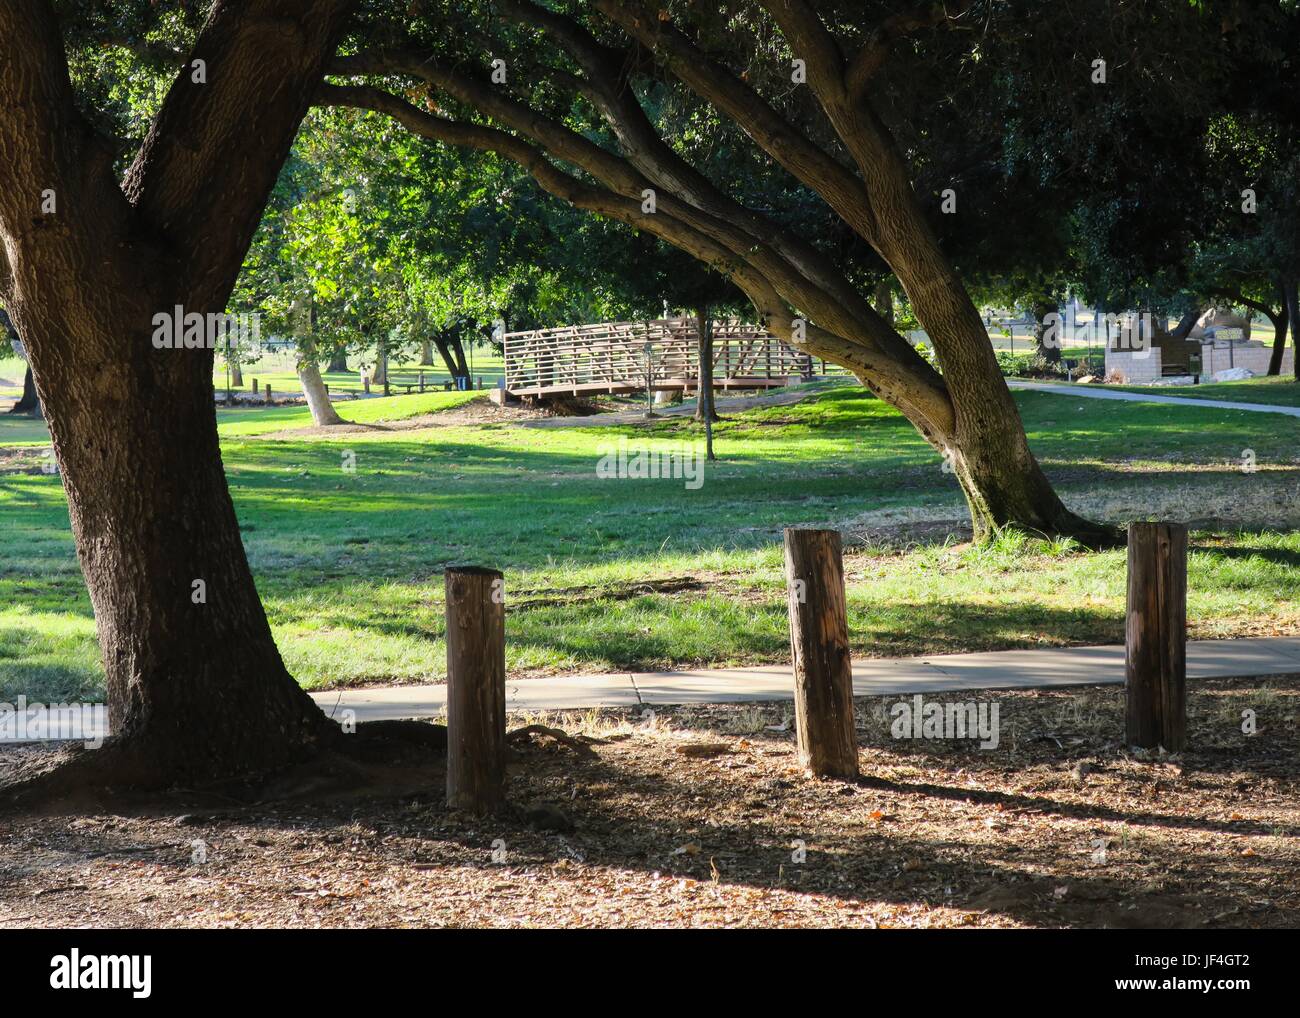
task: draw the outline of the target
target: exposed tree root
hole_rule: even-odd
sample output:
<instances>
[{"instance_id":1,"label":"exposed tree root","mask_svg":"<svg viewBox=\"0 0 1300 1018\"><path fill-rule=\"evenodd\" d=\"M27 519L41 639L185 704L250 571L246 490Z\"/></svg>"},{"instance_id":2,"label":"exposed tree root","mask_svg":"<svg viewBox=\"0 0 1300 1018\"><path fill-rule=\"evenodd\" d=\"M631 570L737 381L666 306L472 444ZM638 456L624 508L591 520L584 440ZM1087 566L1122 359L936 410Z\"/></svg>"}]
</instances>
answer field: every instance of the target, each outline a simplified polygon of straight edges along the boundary
<instances>
[{"instance_id":1,"label":"exposed tree root","mask_svg":"<svg viewBox=\"0 0 1300 1018\"><path fill-rule=\"evenodd\" d=\"M1067 511L1064 518L1058 518L1054 523L1052 536L1071 538L1084 548L1091 551L1101 551L1126 546L1127 536L1123 528L1103 523L1091 521Z\"/></svg>"},{"instance_id":2,"label":"exposed tree root","mask_svg":"<svg viewBox=\"0 0 1300 1018\"><path fill-rule=\"evenodd\" d=\"M34 752L0 777L0 809L81 812L107 808L196 805L225 809L296 798L326 799L413 794L438 787L438 776L445 766L446 728L417 721L384 721L359 724L354 733L333 735L290 754L283 766L195 776L188 761L163 760L143 739L108 739L98 750L76 746L55 751Z\"/></svg>"},{"instance_id":3,"label":"exposed tree root","mask_svg":"<svg viewBox=\"0 0 1300 1018\"><path fill-rule=\"evenodd\" d=\"M512 731L507 734L507 743L512 746L531 744L534 738L547 739L571 749L580 756L588 758L596 758L596 753L590 748L592 744L598 744L599 740L583 736L573 737L560 729L538 724L531 724Z\"/></svg>"}]
</instances>

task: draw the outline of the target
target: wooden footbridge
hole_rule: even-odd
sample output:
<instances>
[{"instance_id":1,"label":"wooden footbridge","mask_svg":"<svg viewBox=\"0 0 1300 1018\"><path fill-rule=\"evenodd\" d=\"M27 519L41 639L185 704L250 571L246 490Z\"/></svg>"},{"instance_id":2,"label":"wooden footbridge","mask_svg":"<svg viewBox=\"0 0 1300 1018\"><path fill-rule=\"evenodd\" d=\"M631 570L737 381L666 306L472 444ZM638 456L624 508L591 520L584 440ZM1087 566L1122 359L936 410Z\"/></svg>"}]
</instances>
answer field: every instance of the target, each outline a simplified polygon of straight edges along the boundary
<instances>
[{"instance_id":1,"label":"wooden footbridge","mask_svg":"<svg viewBox=\"0 0 1300 1018\"><path fill-rule=\"evenodd\" d=\"M505 389L510 396L587 395L699 390L698 330L694 316L634 322L616 322L509 333L504 335ZM784 386L829 373L841 373L845 370L801 353L758 326L732 319L713 322L713 388L725 390L763 389Z\"/></svg>"}]
</instances>

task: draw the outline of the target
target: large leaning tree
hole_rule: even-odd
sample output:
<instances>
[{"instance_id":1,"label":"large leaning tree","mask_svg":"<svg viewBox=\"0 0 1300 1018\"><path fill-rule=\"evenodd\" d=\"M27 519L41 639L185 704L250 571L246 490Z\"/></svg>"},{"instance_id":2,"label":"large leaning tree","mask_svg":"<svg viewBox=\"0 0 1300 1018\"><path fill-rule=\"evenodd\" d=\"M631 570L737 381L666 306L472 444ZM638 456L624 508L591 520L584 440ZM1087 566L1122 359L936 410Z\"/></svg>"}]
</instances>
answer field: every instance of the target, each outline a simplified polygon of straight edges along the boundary
<instances>
[{"instance_id":1,"label":"large leaning tree","mask_svg":"<svg viewBox=\"0 0 1300 1018\"><path fill-rule=\"evenodd\" d=\"M43 0L5 0L0 15L0 296L25 344L61 468L78 555L90 593L106 672L112 743L67 767L92 773L101 784L180 781L283 764L339 732L287 673L276 648L247 563L218 448L212 383L213 349L156 349L154 316L181 307L187 313L223 313L268 194L352 11L347 0L216 0L142 142L119 177L118 145L71 84L64 33L75 11Z\"/></svg>"},{"instance_id":2,"label":"large leaning tree","mask_svg":"<svg viewBox=\"0 0 1300 1018\"><path fill-rule=\"evenodd\" d=\"M385 14L364 23L354 53L333 61L316 102L384 112L430 140L500 152L526 166L543 189L576 206L653 233L734 280L770 330L804 350L847 367L874 392L900 410L950 462L967 498L977 538L1010 525L1100 543L1114 538L1110 530L1079 518L1061 503L1033 456L981 319L914 191L909 164L872 99L919 36L945 29L963 30L1017 13L1019 5L956 0L892 14L897 5L777 0L707 5L606 0L545 5L528 0L501 0L488 6L413 2L402 24ZM897 278L934 346L943 372L937 371L873 308L861 289L811 238L740 199L700 171L659 128L653 112L667 102L687 103L739 130L872 247Z\"/></svg>"},{"instance_id":3,"label":"large leaning tree","mask_svg":"<svg viewBox=\"0 0 1300 1018\"><path fill-rule=\"evenodd\" d=\"M0 7L0 301L22 338L45 410L66 493L74 540L94 611L105 670L111 739L101 750L71 755L51 769L6 780L0 796L36 795L78 788L183 785L278 768L349 742L288 674L278 653L249 568L220 457L212 380L216 346L201 329L197 345L157 346L158 316L220 316L229 306L234 285L279 173L357 6L354 0L218 0L180 3L7 0ZM137 78L121 68L121 53L174 67L155 114L134 125Z\"/></svg>"}]
</instances>

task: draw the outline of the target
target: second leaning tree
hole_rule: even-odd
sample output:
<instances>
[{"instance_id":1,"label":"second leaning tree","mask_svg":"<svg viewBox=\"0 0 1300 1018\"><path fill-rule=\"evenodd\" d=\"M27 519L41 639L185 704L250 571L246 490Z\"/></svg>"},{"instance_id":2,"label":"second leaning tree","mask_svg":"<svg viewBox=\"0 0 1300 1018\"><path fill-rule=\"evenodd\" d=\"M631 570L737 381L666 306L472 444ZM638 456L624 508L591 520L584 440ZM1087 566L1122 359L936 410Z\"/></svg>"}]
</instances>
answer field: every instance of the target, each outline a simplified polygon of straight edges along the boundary
<instances>
[{"instance_id":1,"label":"second leaning tree","mask_svg":"<svg viewBox=\"0 0 1300 1018\"><path fill-rule=\"evenodd\" d=\"M427 139L501 153L526 168L544 190L576 206L654 234L727 276L747 295L769 330L819 357L847 367L876 394L900 410L949 462L965 493L977 539L1008 525L1103 545L1117 539L1113 529L1082 519L1063 506L1035 459L977 310L924 214L905 159L871 97L884 83L895 46L923 33L964 25L971 4L930 5L909 13L864 16L859 6L811 5L800 0L766 0L721 14L682 13L622 0L547 7L524 0L503 0L497 19L481 19L420 3L400 33L389 22L364 25L356 52L331 63L331 75L365 83L325 84L316 102L384 112ZM672 98L744 132L768 157L875 251L897 278L938 354L940 375L873 307L846 271L800 233L705 176L666 136L654 113ZM798 98L770 99L758 88L750 39L770 36L774 27L784 41L795 85L782 77L769 91L800 91Z\"/></svg>"}]
</instances>

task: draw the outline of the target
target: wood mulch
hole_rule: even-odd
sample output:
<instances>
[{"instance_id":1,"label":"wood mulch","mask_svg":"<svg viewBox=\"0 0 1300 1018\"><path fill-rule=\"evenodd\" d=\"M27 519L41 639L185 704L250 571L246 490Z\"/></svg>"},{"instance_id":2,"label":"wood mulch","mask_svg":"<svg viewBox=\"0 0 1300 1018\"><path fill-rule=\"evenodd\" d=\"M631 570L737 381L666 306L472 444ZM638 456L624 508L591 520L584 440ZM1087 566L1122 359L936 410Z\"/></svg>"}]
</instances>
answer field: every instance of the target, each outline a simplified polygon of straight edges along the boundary
<instances>
[{"instance_id":1,"label":"wood mulch","mask_svg":"<svg viewBox=\"0 0 1300 1018\"><path fill-rule=\"evenodd\" d=\"M1189 695L1191 751L1179 756L1136 753L1123 748L1123 689L993 692L927 697L927 701L980 700L999 705L1000 745L984 751L967 742L893 739L887 713L898 697L858 700L862 780L851 784L807 779L798 769L789 704L737 704L576 712L511 720L561 727L579 741L555 739L538 727L515 741L507 813L484 820L447 810L441 800L442 767L430 766L425 794L395 798L297 798L227 809L180 803L92 813L0 814L0 926L357 927L865 926L870 927L1295 927L1300 914L1300 676L1197 682ZM33 750L0 752L0 768ZM1254 711L1256 734L1242 732L1246 710Z\"/></svg>"}]
</instances>

